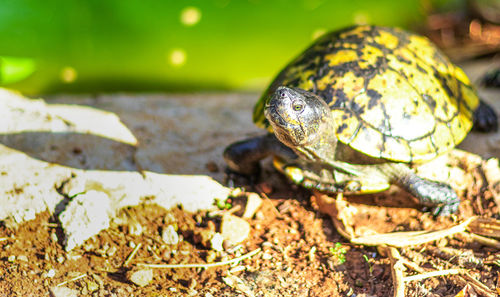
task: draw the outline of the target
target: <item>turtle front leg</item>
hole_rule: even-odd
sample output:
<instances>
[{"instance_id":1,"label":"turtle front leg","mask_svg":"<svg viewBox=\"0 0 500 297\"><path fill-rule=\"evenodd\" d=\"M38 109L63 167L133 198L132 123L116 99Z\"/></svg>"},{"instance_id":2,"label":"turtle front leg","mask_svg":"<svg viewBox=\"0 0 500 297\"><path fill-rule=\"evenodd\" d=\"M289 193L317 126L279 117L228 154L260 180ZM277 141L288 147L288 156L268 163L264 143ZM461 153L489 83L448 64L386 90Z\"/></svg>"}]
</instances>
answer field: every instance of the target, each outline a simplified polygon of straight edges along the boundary
<instances>
[{"instance_id":1,"label":"turtle front leg","mask_svg":"<svg viewBox=\"0 0 500 297\"><path fill-rule=\"evenodd\" d=\"M456 212L458 208L460 201L455 191L447 184L425 179L413 174L406 179L401 185L403 187L411 194L415 196L423 206L430 207L432 215L441 215L446 216Z\"/></svg>"},{"instance_id":2,"label":"turtle front leg","mask_svg":"<svg viewBox=\"0 0 500 297\"><path fill-rule=\"evenodd\" d=\"M431 208L430 212L436 216L441 215L445 216L457 212L460 200L455 191L448 185L444 183L429 180L418 176L407 165L396 163L386 164L387 165L383 169L389 176L393 183L399 186L417 198L420 204Z\"/></svg>"},{"instance_id":3,"label":"turtle front leg","mask_svg":"<svg viewBox=\"0 0 500 297\"><path fill-rule=\"evenodd\" d=\"M251 138L231 144L224 151L223 156L229 168L235 172L246 175L256 175L260 170L259 161L269 156L277 156L287 160L292 160L297 158L297 155L289 148L283 144L272 134L268 134Z\"/></svg>"}]
</instances>

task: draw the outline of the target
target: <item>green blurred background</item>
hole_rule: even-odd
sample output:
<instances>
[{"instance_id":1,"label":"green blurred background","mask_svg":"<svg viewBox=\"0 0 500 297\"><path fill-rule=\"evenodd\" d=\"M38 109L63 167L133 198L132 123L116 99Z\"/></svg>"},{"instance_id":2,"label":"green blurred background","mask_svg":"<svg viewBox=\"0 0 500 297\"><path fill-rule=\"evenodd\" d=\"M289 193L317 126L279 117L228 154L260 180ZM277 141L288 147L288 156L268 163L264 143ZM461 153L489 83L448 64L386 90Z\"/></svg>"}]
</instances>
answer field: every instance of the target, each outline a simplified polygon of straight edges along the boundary
<instances>
[{"instance_id":1,"label":"green blurred background","mask_svg":"<svg viewBox=\"0 0 500 297\"><path fill-rule=\"evenodd\" d=\"M429 1L405 0L332 0L292 0L204 0L196 1L72 0L61 1L3 0L0 4L0 84L33 95L61 92L164 91L172 92L208 90L261 90L281 68L321 33L355 23L369 23L407 27L418 23L423 19L425 7L430 5Z\"/></svg>"}]
</instances>

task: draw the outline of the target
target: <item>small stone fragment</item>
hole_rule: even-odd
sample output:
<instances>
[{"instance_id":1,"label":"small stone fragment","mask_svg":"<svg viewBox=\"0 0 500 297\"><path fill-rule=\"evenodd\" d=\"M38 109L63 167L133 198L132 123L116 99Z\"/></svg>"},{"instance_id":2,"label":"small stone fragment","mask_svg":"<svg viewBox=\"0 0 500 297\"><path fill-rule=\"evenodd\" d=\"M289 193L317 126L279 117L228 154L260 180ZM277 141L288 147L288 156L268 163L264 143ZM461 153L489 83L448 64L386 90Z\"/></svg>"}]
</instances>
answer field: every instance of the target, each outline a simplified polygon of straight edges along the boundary
<instances>
[{"instance_id":1,"label":"small stone fragment","mask_svg":"<svg viewBox=\"0 0 500 297\"><path fill-rule=\"evenodd\" d=\"M251 286L244 280L234 275L230 275L222 278L223 282L227 285L232 288L240 291L244 293L245 295L250 296L255 296Z\"/></svg>"},{"instance_id":2,"label":"small stone fragment","mask_svg":"<svg viewBox=\"0 0 500 297\"><path fill-rule=\"evenodd\" d=\"M97 282L93 281L88 281L86 282L88 291L91 292L97 291L99 288L99 284Z\"/></svg>"},{"instance_id":3,"label":"small stone fragment","mask_svg":"<svg viewBox=\"0 0 500 297\"><path fill-rule=\"evenodd\" d=\"M211 239L210 238L211 249L215 250L216 251L223 251L223 242L224 240L223 236L219 233L214 233Z\"/></svg>"},{"instance_id":4,"label":"small stone fragment","mask_svg":"<svg viewBox=\"0 0 500 297\"><path fill-rule=\"evenodd\" d=\"M167 227L163 229L162 234L162 238L165 243L170 245L174 245L178 244L179 240L179 236L175 229L173 225L168 225Z\"/></svg>"},{"instance_id":5,"label":"small stone fragment","mask_svg":"<svg viewBox=\"0 0 500 297\"><path fill-rule=\"evenodd\" d=\"M112 213L110 201L110 197L105 193L100 191L91 190L89 191L78 195L70 201L65 210L58 216L65 234L65 238L63 243L66 251L70 251L75 247L81 245L84 241L100 231L109 227L110 221L109 213ZM78 217L78 221L74 219Z\"/></svg>"},{"instance_id":6,"label":"small stone fragment","mask_svg":"<svg viewBox=\"0 0 500 297\"><path fill-rule=\"evenodd\" d=\"M177 222L177 220L173 213L172 212L168 212L165 216L163 220L164 224L173 224Z\"/></svg>"},{"instance_id":7,"label":"small stone fragment","mask_svg":"<svg viewBox=\"0 0 500 297\"><path fill-rule=\"evenodd\" d=\"M250 225L244 220L238 217L228 213L223 215L221 226L221 231L224 241L227 246L232 246L240 243L244 241L248 236L250 232Z\"/></svg>"},{"instance_id":8,"label":"small stone fragment","mask_svg":"<svg viewBox=\"0 0 500 297\"><path fill-rule=\"evenodd\" d=\"M255 215L255 219L260 220L264 220L265 218L265 216L263 212L261 211L257 211Z\"/></svg>"},{"instance_id":9,"label":"small stone fragment","mask_svg":"<svg viewBox=\"0 0 500 297\"><path fill-rule=\"evenodd\" d=\"M143 228L141 224L139 222L135 221L132 221L128 223L128 230L129 234L137 236L140 236L143 232Z\"/></svg>"},{"instance_id":10,"label":"small stone fragment","mask_svg":"<svg viewBox=\"0 0 500 297\"><path fill-rule=\"evenodd\" d=\"M236 266L230 269L229 272L231 274L235 274L240 272L246 270L246 267L241 265L237 265L239 266Z\"/></svg>"},{"instance_id":11,"label":"small stone fragment","mask_svg":"<svg viewBox=\"0 0 500 297\"><path fill-rule=\"evenodd\" d=\"M67 287L60 286L58 287L54 287L50 289L51 296L54 297L75 297L79 296L79 291L72 289L71 289Z\"/></svg>"},{"instance_id":12,"label":"small stone fragment","mask_svg":"<svg viewBox=\"0 0 500 297\"><path fill-rule=\"evenodd\" d=\"M218 253L214 250L211 250L207 251L206 255L205 260L207 263L212 263L217 259L217 255Z\"/></svg>"},{"instance_id":13,"label":"small stone fragment","mask_svg":"<svg viewBox=\"0 0 500 297\"><path fill-rule=\"evenodd\" d=\"M255 193L249 193L247 196L247 202L246 204L244 213L242 217L244 218L248 218L248 219L253 217L257 210L261 205L262 203L262 199Z\"/></svg>"},{"instance_id":14,"label":"small stone fragment","mask_svg":"<svg viewBox=\"0 0 500 297\"><path fill-rule=\"evenodd\" d=\"M265 260L270 260L274 257L273 256L266 252L265 251L262 255L262 259Z\"/></svg>"},{"instance_id":15,"label":"small stone fragment","mask_svg":"<svg viewBox=\"0 0 500 297\"><path fill-rule=\"evenodd\" d=\"M52 241L57 243L58 241L59 240L57 235L56 232L52 232L50 235L50 238Z\"/></svg>"},{"instance_id":16,"label":"small stone fragment","mask_svg":"<svg viewBox=\"0 0 500 297\"><path fill-rule=\"evenodd\" d=\"M153 270L151 269L140 269L142 270L131 271L127 272L127 279L131 282L138 286L143 287L149 284L153 279Z\"/></svg>"},{"instance_id":17,"label":"small stone fragment","mask_svg":"<svg viewBox=\"0 0 500 297\"><path fill-rule=\"evenodd\" d=\"M52 278L56 275L56 271L54 269L50 269L42 276L45 276L47 278Z\"/></svg>"},{"instance_id":18,"label":"small stone fragment","mask_svg":"<svg viewBox=\"0 0 500 297\"><path fill-rule=\"evenodd\" d=\"M208 248L212 248L212 245L211 240L213 237L215 233L215 231L208 229L196 229L194 233L194 239L195 243L199 243L203 245L204 247Z\"/></svg>"},{"instance_id":19,"label":"small stone fragment","mask_svg":"<svg viewBox=\"0 0 500 297\"><path fill-rule=\"evenodd\" d=\"M117 252L117 248L116 246L112 246L106 251L106 255L109 257L112 257Z\"/></svg>"}]
</instances>

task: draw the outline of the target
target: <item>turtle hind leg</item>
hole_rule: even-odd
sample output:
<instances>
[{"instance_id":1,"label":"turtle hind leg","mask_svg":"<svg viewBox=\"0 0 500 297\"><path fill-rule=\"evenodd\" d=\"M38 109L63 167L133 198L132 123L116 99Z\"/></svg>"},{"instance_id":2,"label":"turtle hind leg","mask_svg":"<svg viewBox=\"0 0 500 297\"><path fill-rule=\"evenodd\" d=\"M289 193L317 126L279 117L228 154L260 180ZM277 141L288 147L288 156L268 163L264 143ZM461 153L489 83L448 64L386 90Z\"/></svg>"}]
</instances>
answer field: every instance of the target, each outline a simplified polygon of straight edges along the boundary
<instances>
[{"instance_id":1,"label":"turtle hind leg","mask_svg":"<svg viewBox=\"0 0 500 297\"><path fill-rule=\"evenodd\" d=\"M498 127L498 118L496 113L492 107L483 101L481 99L479 105L474 112L473 121L474 121L473 126L473 130L481 132L490 132L497 131Z\"/></svg>"},{"instance_id":2,"label":"turtle hind leg","mask_svg":"<svg viewBox=\"0 0 500 297\"><path fill-rule=\"evenodd\" d=\"M460 201L455 191L447 184L429 180L420 177L415 174L411 174L399 183L403 188L418 199L420 204L430 209L431 213L436 216L446 216L451 214L457 212Z\"/></svg>"}]
</instances>

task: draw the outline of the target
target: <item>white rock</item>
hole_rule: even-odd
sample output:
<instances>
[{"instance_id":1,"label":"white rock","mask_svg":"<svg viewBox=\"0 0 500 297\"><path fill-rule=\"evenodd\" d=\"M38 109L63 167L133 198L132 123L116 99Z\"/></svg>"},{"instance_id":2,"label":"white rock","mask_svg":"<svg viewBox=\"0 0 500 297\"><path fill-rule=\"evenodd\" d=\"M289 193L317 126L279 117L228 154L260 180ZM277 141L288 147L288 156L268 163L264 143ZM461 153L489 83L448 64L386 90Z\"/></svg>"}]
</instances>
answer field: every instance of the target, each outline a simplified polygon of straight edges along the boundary
<instances>
[{"instance_id":1,"label":"white rock","mask_svg":"<svg viewBox=\"0 0 500 297\"><path fill-rule=\"evenodd\" d=\"M223 245L224 239L221 233L216 232L216 234L215 232L210 240L211 249L215 250L216 251L222 251L224 250Z\"/></svg>"},{"instance_id":2,"label":"white rock","mask_svg":"<svg viewBox=\"0 0 500 297\"><path fill-rule=\"evenodd\" d=\"M165 243L170 245L174 245L178 244L179 240L179 236L175 229L173 225L168 225L167 227L163 229L162 234L162 238Z\"/></svg>"},{"instance_id":3,"label":"white rock","mask_svg":"<svg viewBox=\"0 0 500 297\"><path fill-rule=\"evenodd\" d=\"M247 218L248 219L252 218L258 209L262 204L262 200L257 193L248 193L247 196L247 202L246 202L244 214L242 216L243 218Z\"/></svg>"},{"instance_id":4,"label":"white rock","mask_svg":"<svg viewBox=\"0 0 500 297\"><path fill-rule=\"evenodd\" d=\"M225 243L229 246L233 246L242 242L247 238L250 232L250 226L248 222L238 217L228 213L223 215L221 226L221 233Z\"/></svg>"},{"instance_id":5,"label":"white rock","mask_svg":"<svg viewBox=\"0 0 500 297\"><path fill-rule=\"evenodd\" d=\"M148 285L153 279L154 274L152 269L140 269L142 270L133 271L129 271L127 274L127 279L138 286L142 287Z\"/></svg>"},{"instance_id":6,"label":"white rock","mask_svg":"<svg viewBox=\"0 0 500 297\"><path fill-rule=\"evenodd\" d=\"M110 198L106 193L93 190L79 195L78 195L71 200L64 211L59 216L59 221L60 221L65 233L65 237L63 241L66 250L68 251L81 244L87 239L104 229L108 228L110 223L110 216L113 212L110 208Z\"/></svg>"},{"instance_id":7,"label":"white rock","mask_svg":"<svg viewBox=\"0 0 500 297\"><path fill-rule=\"evenodd\" d=\"M80 295L78 290L71 289L67 287L60 286L58 287L54 287L50 289L51 296L54 297L77 297Z\"/></svg>"}]
</instances>

